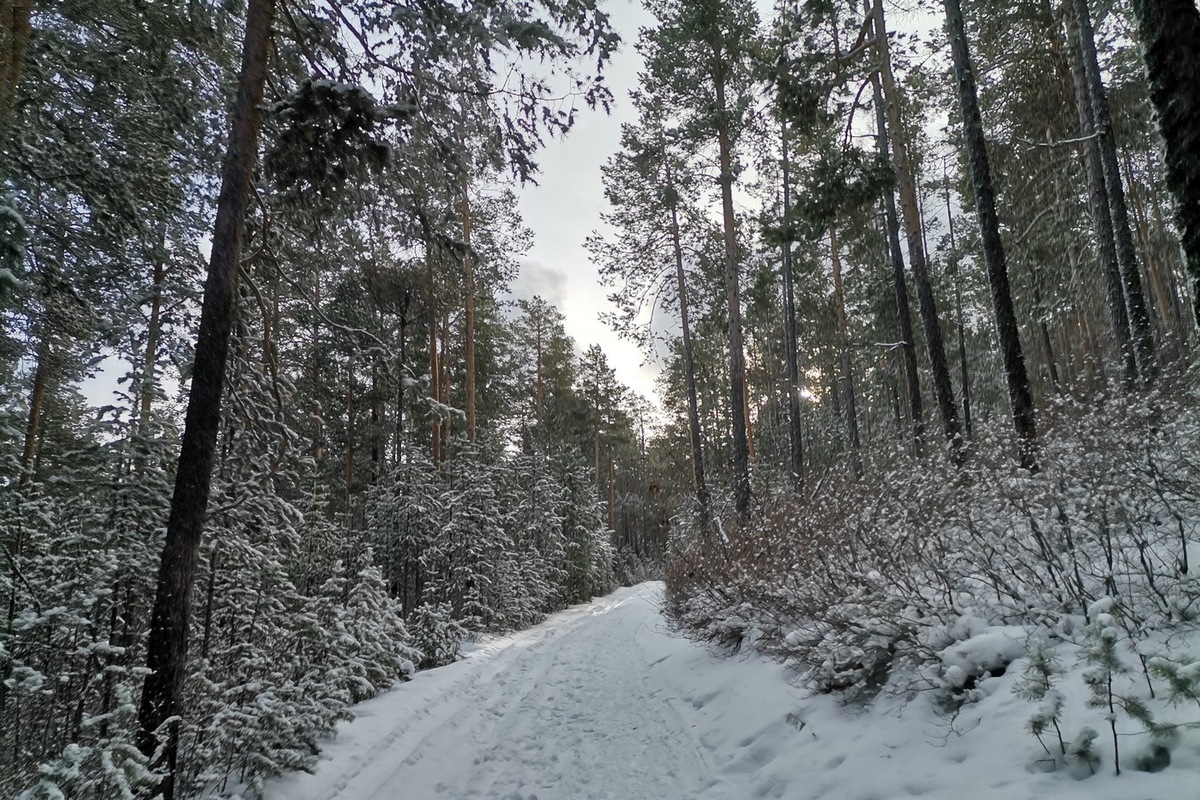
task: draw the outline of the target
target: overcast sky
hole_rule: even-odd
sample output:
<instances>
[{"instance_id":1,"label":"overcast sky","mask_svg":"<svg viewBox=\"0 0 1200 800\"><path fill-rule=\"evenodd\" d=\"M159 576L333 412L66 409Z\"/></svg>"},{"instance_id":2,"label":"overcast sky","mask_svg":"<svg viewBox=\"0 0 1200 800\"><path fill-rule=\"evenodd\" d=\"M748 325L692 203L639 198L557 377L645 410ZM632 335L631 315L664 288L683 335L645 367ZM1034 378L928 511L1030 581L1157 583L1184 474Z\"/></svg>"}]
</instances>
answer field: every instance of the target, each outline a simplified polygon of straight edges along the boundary
<instances>
[{"instance_id":1,"label":"overcast sky","mask_svg":"<svg viewBox=\"0 0 1200 800\"><path fill-rule=\"evenodd\" d=\"M657 404L655 381L662 365L646 362L642 352L630 342L620 338L599 319L600 314L613 308L607 300L608 290L599 284L597 272L583 246L587 235L600 226L600 214L607 209L601 177L605 160L618 149L621 123L635 121L636 115L628 99L629 90L635 87L642 60L634 50L639 28L653 24L653 18L641 5L641 0L610 0L605 4L624 43L605 74L616 101L611 116L599 111L582 113L566 139L552 141L541 154L539 184L520 190L520 209L526 225L535 233L535 243L522 262L522 270L512 289L517 297L541 296L564 312L567 332L574 338L580 352L594 342L603 348L622 383ZM925 34L942 24L939 16L908 8L915 4L908 2L886 2L890 29ZM771 4L758 0L760 14L769 19Z\"/></svg>"},{"instance_id":2,"label":"overcast sky","mask_svg":"<svg viewBox=\"0 0 1200 800\"><path fill-rule=\"evenodd\" d=\"M606 72L607 82L616 99L611 116L599 111L581 113L567 138L551 142L540 155L539 185L520 190L520 209L525 223L535 234L534 245L522 262L521 272L512 289L516 297L539 295L565 313L567 330L581 351L591 344L600 344L620 380L636 392L656 403L655 382L660 366L643 363L643 355L635 345L618 337L598 317L613 308L583 245L587 236L600 225L600 215L608 207L603 195L602 168L608 157L618 149L621 123L636 119L627 95L636 84L641 62L634 49L638 28L654 21L637 0L612 0L605 5L624 42Z\"/></svg>"}]
</instances>

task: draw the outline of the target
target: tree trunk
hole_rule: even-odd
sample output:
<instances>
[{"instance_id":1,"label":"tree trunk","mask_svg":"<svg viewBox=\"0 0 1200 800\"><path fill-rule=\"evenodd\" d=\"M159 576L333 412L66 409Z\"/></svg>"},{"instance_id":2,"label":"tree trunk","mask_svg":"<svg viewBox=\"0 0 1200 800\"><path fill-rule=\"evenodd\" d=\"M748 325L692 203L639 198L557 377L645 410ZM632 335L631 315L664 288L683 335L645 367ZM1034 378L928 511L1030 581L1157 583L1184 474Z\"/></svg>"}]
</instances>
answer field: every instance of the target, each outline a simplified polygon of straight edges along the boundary
<instances>
[{"instance_id":1,"label":"tree trunk","mask_svg":"<svg viewBox=\"0 0 1200 800\"><path fill-rule=\"evenodd\" d=\"M442 373L440 380L440 386L441 396L439 400L446 409L451 406L452 391L450 348L451 342L450 309L448 305L442 309L440 350L439 363ZM453 416L447 412L443 417L443 423L440 428L442 438L441 451L444 458L448 455L452 436L452 424Z\"/></svg>"},{"instance_id":2,"label":"tree trunk","mask_svg":"<svg viewBox=\"0 0 1200 800\"><path fill-rule=\"evenodd\" d=\"M44 330L38 347L35 371L22 453L19 489L26 487L35 473L39 438L41 430L41 424L50 367L51 349L48 332ZM13 544L14 555L20 552L20 540Z\"/></svg>"},{"instance_id":3,"label":"tree trunk","mask_svg":"<svg viewBox=\"0 0 1200 800\"><path fill-rule=\"evenodd\" d=\"M1055 352L1046 319L1046 315L1040 287L1040 281L1032 260L1025 262L1029 274L1034 312L1044 354L1049 378L1052 386L1057 389L1060 383L1060 377Z\"/></svg>"},{"instance_id":4,"label":"tree trunk","mask_svg":"<svg viewBox=\"0 0 1200 800\"><path fill-rule=\"evenodd\" d=\"M1123 171L1128 183L1132 220L1140 248L1145 258L1147 276L1150 282L1162 336L1173 343L1178 334L1179 320L1178 310L1172 300L1172 293L1164 274L1167 270L1150 237L1149 214L1145 193L1136 177L1136 172L1129 150L1125 149L1123 153Z\"/></svg>"},{"instance_id":5,"label":"tree trunk","mask_svg":"<svg viewBox=\"0 0 1200 800\"><path fill-rule=\"evenodd\" d=\"M676 204L671 204L671 231L680 314L685 378L688 404L688 417L694 482L701 530L707 530L711 520L710 515L709 493L706 480L702 441L702 434L699 417L693 346L691 336L689 306ZM669 163L666 173L667 188L674 190Z\"/></svg>"},{"instance_id":6,"label":"tree trunk","mask_svg":"<svg viewBox=\"0 0 1200 800\"><path fill-rule=\"evenodd\" d=\"M164 773L159 789L165 800L174 798L179 724L172 724L163 747L159 750L158 728L180 712L180 700L186 672L191 596L208 497L218 428L225 366L233 316L234 290L261 122L261 108L275 0L249 0L242 61L219 197L182 442L147 645L147 670L139 711L138 747Z\"/></svg>"},{"instance_id":7,"label":"tree trunk","mask_svg":"<svg viewBox=\"0 0 1200 800\"><path fill-rule=\"evenodd\" d=\"M1105 279L1106 299L1113 331L1122 361L1127 383L1131 384L1137 379L1137 364L1132 341L1128 314L1117 256L1113 224L1096 127L1089 81L1085 70L1078 15L1069 16L1067 25L1072 54L1071 65L1081 138L1085 138L1082 149L1089 200L1099 262Z\"/></svg>"},{"instance_id":8,"label":"tree trunk","mask_svg":"<svg viewBox=\"0 0 1200 800\"><path fill-rule=\"evenodd\" d=\"M431 376L430 395L437 402L441 402L441 367L439 355L438 328L440 318L431 299L429 306L428 315L430 372ZM440 464L442 460L442 414L436 408L431 428L432 446L432 458L435 465Z\"/></svg>"},{"instance_id":9,"label":"tree trunk","mask_svg":"<svg viewBox=\"0 0 1200 800\"><path fill-rule=\"evenodd\" d=\"M960 361L960 391L962 407L962 417L965 434L968 439L973 438L971 408L969 370L965 341L965 327L962 300L960 273L957 263L954 264L953 273L958 348ZM945 201L951 252L957 251L955 230L950 198L950 184L944 162Z\"/></svg>"},{"instance_id":10,"label":"tree trunk","mask_svg":"<svg viewBox=\"0 0 1200 800\"><path fill-rule=\"evenodd\" d=\"M353 354L351 354L348 372L346 399L347 424L346 431L346 448L344 468L345 493L344 498L345 512L349 515L352 510L352 492L355 479L356 437L356 420L355 375L353 359Z\"/></svg>"},{"instance_id":11,"label":"tree trunk","mask_svg":"<svg viewBox=\"0 0 1200 800\"><path fill-rule=\"evenodd\" d=\"M161 332L161 314L165 276L165 250L157 254L154 265L150 316L147 327L147 337L142 366L141 386L139 393L139 427L144 435L149 434L149 420L157 390L156 370L157 364L157 353Z\"/></svg>"},{"instance_id":12,"label":"tree trunk","mask_svg":"<svg viewBox=\"0 0 1200 800\"><path fill-rule=\"evenodd\" d=\"M798 493L803 489L804 479L803 444L802 439L799 385L797 327L796 323L791 217L790 166L787 123L786 118L781 118L782 189L783 201L782 219L784 231L782 270L784 287L785 345L788 385L788 405L789 457L793 490Z\"/></svg>"},{"instance_id":13,"label":"tree trunk","mask_svg":"<svg viewBox=\"0 0 1200 800\"><path fill-rule=\"evenodd\" d=\"M1133 6L1150 89L1150 97L1165 146L1166 185L1176 203L1176 226L1179 233L1191 286L1194 321L1200 327L1200 11L1193 0L1134 0Z\"/></svg>"},{"instance_id":14,"label":"tree trunk","mask_svg":"<svg viewBox=\"0 0 1200 800\"><path fill-rule=\"evenodd\" d=\"M31 21L34 0L0 0L0 151L5 147L16 110L17 91L23 74L26 56L33 36Z\"/></svg>"},{"instance_id":15,"label":"tree trunk","mask_svg":"<svg viewBox=\"0 0 1200 800\"><path fill-rule=\"evenodd\" d=\"M1018 436L1019 459L1022 466L1031 471L1037 471L1037 448L1034 410L1011 292L994 199L994 193L975 82L967 44L962 14L958 0L944 0L962 118L964 141L969 161L983 248L1014 424Z\"/></svg>"},{"instance_id":16,"label":"tree trunk","mask_svg":"<svg viewBox=\"0 0 1200 800\"><path fill-rule=\"evenodd\" d=\"M1079 28L1079 39L1084 71L1087 81L1112 224L1117 257L1136 364L1140 380L1147 385L1153 382L1157 373L1156 355L1150 320L1144 297L1140 270L1134 248L1124 189L1106 95L1101 75L1087 0L1073 0L1073 6ZM1193 79L1200 79L1200 74L1193 73Z\"/></svg>"},{"instance_id":17,"label":"tree trunk","mask_svg":"<svg viewBox=\"0 0 1200 800\"><path fill-rule=\"evenodd\" d=\"M896 302L906 390L911 422L914 446L919 452L924 434L923 405L920 388L914 337L900 236L894 192L889 188L885 193L884 204L888 252L891 259L893 292ZM871 76L876 116L878 154L882 159L889 160L889 144L884 103L878 75Z\"/></svg>"},{"instance_id":18,"label":"tree trunk","mask_svg":"<svg viewBox=\"0 0 1200 800\"><path fill-rule=\"evenodd\" d=\"M735 222L732 194L732 146L727 116L728 111L725 93L725 67L718 54L713 55L719 61L714 67L714 82L717 113L717 131L725 252L725 282L728 310L728 337L730 352L730 394L732 433L732 457L735 509L741 521L747 521L750 515L751 492L749 478L749 445L747 433L745 373L740 302L740 281Z\"/></svg>"},{"instance_id":19,"label":"tree trunk","mask_svg":"<svg viewBox=\"0 0 1200 800\"><path fill-rule=\"evenodd\" d=\"M540 424L543 416L544 400L544 387L542 341L542 321L539 317L536 322L535 337L536 363L535 390L535 420ZM539 427L539 436L542 433Z\"/></svg>"},{"instance_id":20,"label":"tree trunk","mask_svg":"<svg viewBox=\"0 0 1200 800\"><path fill-rule=\"evenodd\" d=\"M850 446L852 466L856 476L861 477L862 467L859 453L860 447L853 372L849 347L848 324L845 309L844 290L842 276L842 266L836 229L831 225L829 229L830 250L833 275L836 333L845 405L845 416L848 440Z\"/></svg>"},{"instance_id":21,"label":"tree trunk","mask_svg":"<svg viewBox=\"0 0 1200 800\"><path fill-rule=\"evenodd\" d=\"M880 74L888 121L891 131L890 137L912 272L930 360L935 398L942 421L944 434L950 444L952 457L957 462L962 462L962 439L946 354L933 292L929 277L925 251L922 242L923 221L920 215L915 178L902 125L900 99L894 80L882 4L882 0L876 0L873 9L875 37L880 56Z\"/></svg>"},{"instance_id":22,"label":"tree trunk","mask_svg":"<svg viewBox=\"0 0 1200 800\"><path fill-rule=\"evenodd\" d=\"M462 200L461 207L464 244L466 248L464 256L465 288L465 380L466 432L469 442L476 442L476 385L475 362L475 284L474 259L471 250L472 220L468 193L469 183L464 172L461 181Z\"/></svg>"}]
</instances>

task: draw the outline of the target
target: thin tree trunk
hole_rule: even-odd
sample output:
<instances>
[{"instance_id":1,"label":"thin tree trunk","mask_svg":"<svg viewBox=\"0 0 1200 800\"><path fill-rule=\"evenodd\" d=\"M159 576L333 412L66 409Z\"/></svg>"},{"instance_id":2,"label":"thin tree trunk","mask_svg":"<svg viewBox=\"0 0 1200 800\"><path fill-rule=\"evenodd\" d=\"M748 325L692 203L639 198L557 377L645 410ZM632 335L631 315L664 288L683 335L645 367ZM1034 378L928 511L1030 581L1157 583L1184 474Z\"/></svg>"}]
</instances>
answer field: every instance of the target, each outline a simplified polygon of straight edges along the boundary
<instances>
[{"instance_id":1,"label":"thin tree trunk","mask_svg":"<svg viewBox=\"0 0 1200 800\"><path fill-rule=\"evenodd\" d=\"M709 494L706 479L701 430L699 417L693 347L690 324L690 313L676 205L671 203L671 231L680 314L685 378L688 404L688 417L694 482L701 530L707 530L711 520ZM669 188L674 190L669 163L666 172L666 180Z\"/></svg>"},{"instance_id":2,"label":"thin tree trunk","mask_svg":"<svg viewBox=\"0 0 1200 800\"><path fill-rule=\"evenodd\" d=\"M1187 272L1190 278L1194 320L1200 327L1200 10L1193 0L1134 0L1133 6L1150 89L1150 97L1165 146L1166 185L1176 203L1176 226L1180 236Z\"/></svg>"},{"instance_id":3,"label":"thin tree trunk","mask_svg":"<svg viewBox=\"0 0 1200 800\"><path fill-rule=\"evenodd\" d=\"M1167 268L1173 289L1172 300L1178 307L1177 314L1185 331L1195 327L1195 314L1189 315L1184 308L1187 298L1187 283L1185 278L1184 286L1179 285L1175 268ZM1166 214L1160 193L1150 191L1150 203L1157 237L1160 242L1171 241L1174 237L1166 221ZM1179 266L1186 274L1188 270L1187 255L1181 248L1172 248L1160 247L1160 252L1167 258L1179 260ZM1191 318L1191 324L1182 321L1185 316ZM1153 175L1152 167L1147 166L1148 174Z\"/></svg>"},{"instance_id":4,"label":"thin tree trunk","mask_svg":"<svg viewBox=\"0 0 1200 800\"><path fill-rule=\"evenodd\" d=\"M1040 287L1040 281L1032 260L1027 260L1026 264L1030 279L1034 311L1051 384L1056 390L1060 384L1060 379L1055 352L1046 320L1046 314Z\"/></svg>"},{"instance_id":5,"label":"thin tree trunk","mask_svg":"<svg viewBox=\"0 0 1200 800\"><path fill-rule=\"evenodd\" d=\"M1173 304L1167 282L1164 278L1164 267L1160 254L1156 252L1151 239L1145 194L1136 176L1133 161L1127 148L1123 153L1123 170L1127 177L1131 210L1134 225L1141 250L1145 255L1146 273L1151 284L1154 302L1160 324L1160 329L1164 338L1174 339L1179 321Z\"/></svg>"},{"instance_id":6,"label":"thin tree trunk","mask_svg":"<svg viewBox=\"0 0 1200 800\"><path fill-rule=\"evenodd\" d=\"M406 290L404 302L398 321L397 379L396 398L395 448L393 458L393 466L399 466L403 459L404 453L405 423L404 419L405 381L407 374L407 358L406 354L407 340L406 332L409 323L407 316L409 300L409 295Z\"/></svg>"},{"instance_id":7,"label":"thin tree trunk","mask_svg":"<svg viewBox=\"0 0 1200 800\"><path fill-rule=\"evenodd\" d=\"M261 107L275 0L249 0L242 62L220 192L178 468L147 643L147 670L139 711L138 747L164 773L159 789L165 800L174 799L179 724L171 724L166 743L159 753L158 729L180 712L180 699L186 672L191 596L208 497L218 428L224 372L233 316L234 290L261 122Z\"/></svg>"},{"instance_id":8,"label":"thin tree trunk","mask_svg":"<svg viewBox=\"0 0 1200 800\"><path fill-rule=\"evenodd\" d=\"M150 317L147 329L147 338L142 367L142 375L139 402L139 425L143 434L149 434L149 420L157 390L156 372L158 349L161 332L161 314L165 274L164 253L160 253L156 259L154 267Z\"/></svg>"},{"instance_id":9,"label":"thin tree trunk","mask_svg":"<svg viewBox=\"0 0 1200 800\"><path fill-rule=\"evenodd\" d=\"M1019 459L1022 466L1031 471L1037 471L1037 447L1034 409L1008 277L1006 261L1000 234L986 144L961 10L958 0L944 0L962 117L964 141L968 155L985 262L987 270L1014 424L1019 440Z\"/></svg>"},{"instance_id":10,"label":"thin tree trunk","mask_svg":"<svg viewBox=\"0 0 1200 800\"><path fill-rule=\"evenodd\" d=\"M910 414L914 447L919 451L924 437L923 403L921 394L909 298L905 276L905 269L899 234L899 225L894 195L890 186L884 197L887 248L891 259L893 292L896 302L906 393ZM890 161L886 114L882 92L878 76L873 74L871 78L876 116L877 147L880 157Z\"/></svg>"},{"instance_id":11,"label":"thin tree trunk","mask_svg":"<svg viewBox=\"0 0 1200 800\"><path fill-rule=\"evenodd\" d=\"M914 174L902 125L900 99L893 74L882 4L882 0L876 0L873 9L875 38L880 56L880 74L891 134L890 138L911 267L931 365L934 393L946 438L950 444L952 457L957 463L963 460L963 445L942 334L922 240L923 221L920 215Z\"/></svg>"},{"instance_id":12,"label":"thin tree trunk","mask_svg":"<svg viewBox=\"0 0 1200 800\"><path fill-rule=\"evenodd\" d=\"M438 328L440 318L431 300L428 311L430 372L431 378L430 394L435 401L441 402L441 367L439 355ZM431 431L432 439L432 457L435 465L440 464L442 460L442 414L440 410L435 410Z\"/></svg>"},{"instance_id":13,"label":"thin tree trunk","mask_svg":"<svg viewBox=\"0 0 1200 800\"><path fill-rule=\"evenodd\" d=\"M310 358L312 369L313 396L320 399L323 394L323 373L321 368L320 347L320 332L319 317L315 312L312 317L310 352ZM316 425L314 436L314 455L318 466L323 462L325 453L324 440L324 423L321 403L318 399L312 412ZM314 273L313 300L313 309L319 309L322 303L321 286L321 273L319 269Z\"/></svg>"},{"instance_id":14,"label":"thin tree trunk","mask_svg":"<svg viewBox=\"0 0 1200 800\"><path fill-rule=\"evenodd\" d=\"M540 318L536 321L535 338L536 360L535 395L535 420L540 424L543 416L544 398L543 358L542 345L542 322Z\"/></svg>"},{"instance_id":15,"label":"thin tree trunk","mask_svg":"<svg viewBox=\"0 0 1200 800\"><path fill-rule=\"evenodd\" d=\"M450 347L451 343L450 309L448 305L442 309L440 352L439 362L442 372L440 387L442 395L439 399L445 408L450 408L452 396ZM448 455L450 442L452 438L452 424L453 416L447 412L444 416L444 421L441 427L442 439L442 453L444 457Z\"/></svg>"},{"instance_id":16,"label":"thin tree trunk","mask_svg":"<svg viewBox=\"0 0 1200 800\"><path fill-rule=\"evenodd\" d=\"M782 270L784 287L785 345L788 385L788 403L789 457L793 490L798 493L803 489L804 477L803 447L801 426L797 331L795 304L794 273L792 251L790 168L787 122L781 115L782 188L783 202L782 218L784 231Z\"/></svg>"},{"instance_id":17,"label":"thin tree trunk","mask_svg":"<svg viewBox=\"0 0 1200 800\"><path fill-rule=\"evenodd\" d=\"M1138 374L1144 384L1152 384L1157 374L1156 355L1149 314L1145 302L1140 271L1133 242L1123 183L1105 90L1100 70L1088 4L1088 0L1073 0L1073 7L1079 27L1079 39L1084 71L1087 79L1094 124L1113 229L1117 259ZM1193 72L1193 79L1200 77Z\"/></svg>"},{"instance_id":18,"label":"thin tree trunk","mask_svg":"<svg viewBox=\"0 0 1200 800\"><path fill-rule=\"evenodd\" d=\"M1072 55L1071 65L1081 138L1085 138L1082 149L1093 229L1100 266L1105 279L1106 299L1114 336L1122 362L1127 383L1132 384L1137 378L1137 364L1131 335L1130 324L1116 249L1112 218L1100 151L1090 88L1084 65L1085 60L1077 13L1068 17L1067 26Z\"/></svg>"},{"instance_id":19,"label":"thin tree trunk","mask_svg":"<svg viewBox=\"0 0 1200 800\"><path fill-rule=\"evenodd\" d=\"M347 515L352 511L352 491L355 478L356 436L356 401L354 388L355 376L353 354L348 367L348 375L346 397L347 426L346 431L346 449L344 469L345 491L344 502Z\"/></svg>"},{"instance_id":20,"label":"thin tree trunk","mask_svg":"<svg viewBox=\"0 0 1200 800\"><path fill-rule=\"evenodd\" d=\"M953 272L958 347L960 363L960 391L964 429L967 439L973 438L971 409L969 368L965 342L965 324L963 311L960 272L956 263ZM944 163L945 200L951 251L956 252L957 246L954 222L950 199L950 185L946 168Z\"/></svg>"},{"instance_id":21,"label":"thin tree trunk","mask_svg":"<svg viewBox=\"0 0 1200 800\"><path fill-rule=\"evenodd\" d=\"M856 476L862 476L862 467L859 452L860 446L853 372L848 339L848 324L846 315L841 261L838 240L835 227L831 225L829 229L830 252L833 275L835 316L837 333L838 354L841 370L845 409L845 417L848 440L851 451L851 463Z\"/></svg>"},{"instance_id":22,"label":"thin tree trunk","mask_svg":"<svg viewBox=\"0 0 1200 800\"><path fill-rule=\"evenodd\" d=\"M610 531L615 531L616 516L615 509L616 490L615 487L615 463L610 459L608 473L608 526Z\"/></svg>"},{"instance_id":23,"label":"thin tree trunk","mask_svg":"<svg viewBox=\"0 0 1200 800\"><path fill-rule=\"evenodd\" d=\"M740 519L745 522L750 516L751 492L749 478L749 445L747 431L745 374L742 332L739 267L732 190L732 147L727 117L728 109L725 93L725 67L718 54L713 54L718 61L714 68L715 99L717 112L717 131L725 254L725 283L728 312L728 337L730 352L730 392L732 435L732 457L735 509Z\"/></svg>"},{"instance_id":24,"label":"thin tree trunk","mask_svg":"<svg viewBox=\"0 0 1200 800\"><path fill-rule=\"evenodd\" d=\"M476 385L475 362L475 279L474 260L471 250L472 221L468 191L469 184L465 172L461 178L461 189L462 193L461 208L464 244L466 248L464 259L465 285L465 382L466 432L469 442L476 442Z\"/></svg>"},{"instance_id":25,"label":"thin tree trunk","mask_svg":"<svg viewBox=\"0 0 1200 800\"><path fill-rule=\"evenodd\" d=\"M19 488L24 489L31 480L35 472L42 417L50 368L49 363L52 356L48 332L43 330L37 352L37 364L35 370L23 446L19 484ZM13 544L14 555L20 552L20 544L19 540Z\"/></svg>"}]
</instances>

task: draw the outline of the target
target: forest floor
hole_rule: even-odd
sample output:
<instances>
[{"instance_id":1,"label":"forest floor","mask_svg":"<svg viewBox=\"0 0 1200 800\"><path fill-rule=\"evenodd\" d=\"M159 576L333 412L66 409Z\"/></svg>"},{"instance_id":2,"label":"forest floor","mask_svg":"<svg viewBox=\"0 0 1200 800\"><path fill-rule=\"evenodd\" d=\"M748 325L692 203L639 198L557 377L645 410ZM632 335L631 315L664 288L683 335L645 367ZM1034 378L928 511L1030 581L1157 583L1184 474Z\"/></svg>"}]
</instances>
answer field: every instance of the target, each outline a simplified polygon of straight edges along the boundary
<instances>
[{"instance_id":1,"label":"forest floor","mask_svg":"<svg viewBox=\"0 0 1200 800\"><path fill-rule=\"evenodd\" d=\"M488 798L500 800L746 800L759 797L804 800L888 800L913 797L978 800L1187 798L1200 796L1200 741L1182 741L1166 771L1152 774L1128 769L1118 778L1105 763L1092 776L1039 770L1040 747L1025 726L1033 707L1014 696L1011 673L988 681L986 696L949 717L936 712L928 694L882 695L867 707L849 707L828 696L807 696L786 667L754 654L722 655L682 638L661 616L662 584L648 582L564 611L531 630L478 643L459 663L426 672L386 694L355 707L356 715L325 748L315 773L288 776L268 784L267 800L418 800ZM1094 728L1107 732L1101 712L1094 712ZM1132 756L1142 736L1124 743Z\"/></svg>"}]
</instances>

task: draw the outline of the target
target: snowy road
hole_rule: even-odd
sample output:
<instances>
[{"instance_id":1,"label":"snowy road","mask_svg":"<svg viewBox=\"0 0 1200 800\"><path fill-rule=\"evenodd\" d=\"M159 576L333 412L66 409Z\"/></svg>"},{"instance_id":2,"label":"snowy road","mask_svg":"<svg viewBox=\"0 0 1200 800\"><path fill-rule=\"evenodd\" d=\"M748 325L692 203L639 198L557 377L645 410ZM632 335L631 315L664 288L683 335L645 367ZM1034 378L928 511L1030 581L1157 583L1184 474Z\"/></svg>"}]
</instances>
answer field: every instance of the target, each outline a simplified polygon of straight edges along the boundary
<instances>
[{"instance_id":1,"label":"snowy road","mask_svg":"<svg viewBox=\"0 0 1200 800\"><path fill-rule=\"evenodd\" d=\"M662 585L646 583L561 613L534 629L486 643L460 663L418 675L414 681L356 708L358 719L342 730L315 775L289 777L273 784L269 796L282 800L380 800L500 798L507 800L600 800L681 800L699 797L781 796L768 786L766 793L725 792L713 758L741 773L721 752L724 738L705 724L704 707L718 692L694 694L680 680L680 667L711 655L667 630L658 612ZM785 715L777 706L769 716L781 721ZM754 752L747 741L741 748Z\"/></svg>"},{"instance_id":2,"label":"snowy road","mask_svg":"<svg viewBox=\"0 0 1200 800\"><path fill-rule=\"evenodd\" d=\"M721 658L669 631L659 612L662 584L643 584L559 613L531 630L490 640L455 665L418 674L413 681L354 708L358 718L340 728L337 738L326 745L314 775L292 775L268 784L266 800L755 800L895 800L918 797L933 800L1157 800L1194 797L1200 768L1200 735L1176 746L1171 769L1157 774L1129 771L1114 779L1106 764L1088 781L1036 768L1043 753L1025 727L1032 708L1011 691L1019 670L979 685L985 697L951 718L937 713L924 694L902 697L881 695L869 709L846 707L829 695L807 697L790 684L787 669L756 655ZM1072 712L1075 726L1092 720Z\"/></svg>"}]
</instances>

